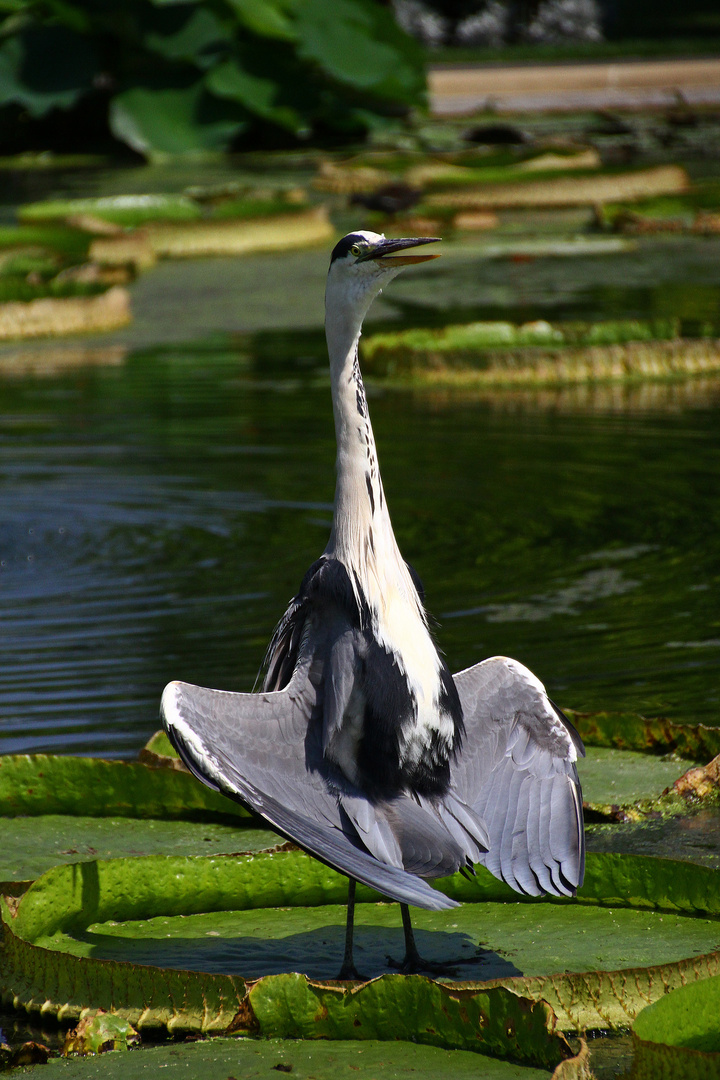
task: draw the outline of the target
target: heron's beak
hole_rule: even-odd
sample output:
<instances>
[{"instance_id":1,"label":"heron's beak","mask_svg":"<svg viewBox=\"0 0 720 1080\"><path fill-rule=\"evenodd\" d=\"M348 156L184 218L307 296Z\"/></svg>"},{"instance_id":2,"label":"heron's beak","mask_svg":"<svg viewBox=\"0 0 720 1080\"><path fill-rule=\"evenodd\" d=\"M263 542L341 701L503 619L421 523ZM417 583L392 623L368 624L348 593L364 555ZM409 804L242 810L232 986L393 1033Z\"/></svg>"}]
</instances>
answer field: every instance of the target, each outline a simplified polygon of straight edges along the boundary
<instances>
[{"instance_id":1,"label":"heron's beak","mask_svg":"<svg viewBox=\"0 0 720 1080\"><path fill-rule=\"evenodd\" d=\"M383 266L392 267L425 262L440 257L440 253L417 255L407 255L395 256L395 252L402 251L412 247L438 242L441 238L427 237L409 238L389 239L381 241L366 255L364 259L372 259Z\"/></svg>"}]
</instances>

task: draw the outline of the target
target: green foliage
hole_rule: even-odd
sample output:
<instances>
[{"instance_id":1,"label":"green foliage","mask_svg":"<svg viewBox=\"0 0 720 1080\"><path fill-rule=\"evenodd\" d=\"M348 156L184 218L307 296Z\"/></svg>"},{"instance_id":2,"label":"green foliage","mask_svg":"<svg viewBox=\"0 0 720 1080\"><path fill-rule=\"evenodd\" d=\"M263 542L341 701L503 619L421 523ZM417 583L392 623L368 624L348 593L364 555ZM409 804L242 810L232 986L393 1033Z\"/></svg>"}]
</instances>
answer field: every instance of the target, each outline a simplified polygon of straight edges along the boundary
<instances>
[{"instance_id":1,"label":"green foliage","mask_svg":"<svg viewBox=\"0 0 720 1080\"><path fill-rule=\"evenodd\" d=\"M477 881L449 878L442 886L466 904L449 922L447 914L417 913L419 932L446 949L454 947L459 928L495 948L523 973L487 982L438 985L427 979L384 976L353 990L293 974L291 965L313 966L326 937L341 944L345 878L298 851L241 857L117 859L56 867L38 879L12 907L1 901L3 949L0 953L0 995L4 1001L63 1019L78 1019L84 1008L111 1010L143 1029L222 1031L233 1021L234 1028L268 1036L358 1039L409 1037L440 1046L472 1049L547 1064L560 1049L552 1006L560 1029L627 1026L644 1006L675 987L718 972L718 871L668 860L615 855L591 855L579 902L524 901L481 869ZM366 921L385 948L390 921L399 922L395 905L377 905L378 895L363 887L358 890L360 934ZM247 992L252 936L262 942L264 957L281 945L279 966ZM292 955L293 942L305 950L299 961ZM337 960L334 947L326 962L331 969Z\"/></svg>"},{"instance_id":2,"label":"green foliage","mask_svg":"<svg viewBox=\"0 0 720 1080\"><path fill-rule=\"evenodd\" d=\"M82 1056L127 1049L139 1041L139 1036L132 1026L125 1019L100 1011L94 1015L84 1017L73 1031L68 1033L63 1049L63 1056L78 1055Z\"/></svg>"},{"instance_id":3,"label":"green foliage","mask_svg":"<svg viewBox=\"0 0 720 1080\"><path fill-rule=\"evenodd\" d=\"M249 817L248 813L238 805L198 783L189 773L172 769L152 768L142 764L48 755L0 755L0 815L80 814L108 817L178 818L192 816Z\"/></svg>"},{"instance_id":4,"label":"green foliage","mask_svg":"<svg viewBox=\"0 0 720 1080\"><path fill-rule=\"evenodd\" d=\"M201 217L201 209L195 201L183 195L151 194L140 194L93 198L50 200L23 205L18 212L19 219L26 224L55 222L78 215L89 215L107 222L128 227L142 225L150 221L166 220L179 221L193 220Z\"/></svg>"},{"instance_id":5,"label":"green foliage","mask_svg":"<svg viewBox=\"0 0 720 1080\"><path fill-rule=\"evenodd\" d=\"M634 1032L639 1039L720 1054L720 975L677 989L645 1009L639 1014L633 1026Z\"/></svg>"},{"instance_id":6,"label":"green foliage","mask_svg":"<svg viewBox=\"0 0 720 1080\"><path fill-rule=\"evenodd\" d=\"M716 976L677 988L641 1011L633 1024L634 1063L631 1075L634 1080L651 1080L661 1076L667 1080L710 1080L720 1077L720 976Z\"/></svg>"},{"instance_id":7,"label":"green foliage","mask_svg":"<svg viewBox=\"0 0 720 1080\"><path fill-rule=\"evenodd\" d=\"M177 0L133 0L119 8L76 0L40 0L6 9L0 37L0 107L19 109L30 119L40 120L56 110L105 109L110 133L145 157L200 156L224 151L241 135L251 140L282 131L303 139L314 133L362 134L377 114L391 114L423 103L426 84L421 46L397 27L390 10L375 0Z\"/></svg>"},{"instance_id":8,"label":"green foliage","mask_svg":"<svg viewBox=\"0 0 720 1080\"><path fill-rule=\"evenodd\" d=\"M424 358L438 355L452 357L465 355L468 359L486 349L538 346L565 346L588 347L598 345L612 345L635 341L673 340L680 335L680 322L675 319L657 319L653 320L621 320L592 323L569 323L552 325L543 320L516 326L508 322L479 322L467 324L449 325L442 328L424 328L372 335L363 341L363 354L366 360L376 364L382 359L391 358L397 361L417 361L422 363Z\"/></svg>"},{"instance_id":9,"label":"green foliage","mask_svg":"<svg viewBox=\"0 0 720 1080\"><path fill-rule=\"evenodd\" d=\"M280 1078L285 1072L302 1079L335 1080L339 1077L351 1077L355 1080L378 1080L382 1077L391 1077L395 1080L437 1080L442 1076L457 1080L529 1080L551 1080L548 1072L497 1059L483 1058L480 1065L477 1055L470 1051L442 1049L403 1041L357 1040L320 1041L311 1040L250 1039L243 1037L216 1037L212 1039L145 1047L140 1054L105 1054L101 1057L68 1059L51 1058L47 1064L24 1069L22 1075L45 1080L152 1080L163 1068L163 1080L188 1080L189 1076L208 1080L226 1080L232 1076L252 1080Z\"/></svg>"}]
</instances>

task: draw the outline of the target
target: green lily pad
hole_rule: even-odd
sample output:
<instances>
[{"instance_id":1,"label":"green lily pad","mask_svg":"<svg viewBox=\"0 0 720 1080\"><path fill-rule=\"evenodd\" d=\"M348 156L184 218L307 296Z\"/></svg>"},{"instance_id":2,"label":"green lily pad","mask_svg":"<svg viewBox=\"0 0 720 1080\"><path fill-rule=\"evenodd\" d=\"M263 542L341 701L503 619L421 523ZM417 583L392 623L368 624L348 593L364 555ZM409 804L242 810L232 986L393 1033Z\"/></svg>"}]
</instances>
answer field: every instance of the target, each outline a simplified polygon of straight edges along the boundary
<instances>
[{"instance_id":1,"label":"green lily pad","mask_svg":"<svg viewBox=\"0 0 720 1080\"><path fill-rule=\"evenodd\" d=\"M581 914L565 905L509 903L469 903L451 913L413 911L413 924L420 953L428 960L442 962L457 957L465 961L456 973L464 980L481 981L562 971L612 970L674 961L720 949L720 924L673 913L595 906L584 909ZM346 907L327 904L321 908L273 908L94 923L77 934L72 930L37 940L45 947L61 949L74 955L185 969L240 974L249 979L298 970L317 980L334 976L339 968L344 942ZM393 904L365 904L357 906L355 961L365 977L374 978L387 972L387 955L402 960L404 945L399 909Z\"/></svg>"},{"instance_id":2,"label":"green lily pad","mask_svg":"<svg viewBox=\"0 0 720 1080\"><path fill-rule=\"evenodd\" d=\"M90 1007L116 1012L140 1028L166 1026L171 1030L224 1030L237 1015L267 1035L287 1034L287 1014L256 1013L244 979L275 970L261 981L270 995L275 980L287 980L298 967L332 977L340 960L347 879L297 851L235 858L146 857L56 867L35 882L19 901L3 903L4 945L0 961L0 985L4 1002L71 1020ZM538 1001L549 1001L563 1029L625 1026L647 1004L674 986L720 972L720 871L667 860L617 855L589 855L585 884L576 903L523 900L483 870L473 882L457 876L441 883L444 890L467 905L444 916L416 913L421 948L446 959L483 947L490 949L466 973L476 981L447 985L447 992L484 992L492 986ZM378 895L363 887L358 890L359 914L358 955L375 974L387 948L400 955L399 916L395 905L377 904ZM328 986L304 981L291 991L316 1000ZM301 1007L320 1017L323 1003ZM347 1017L353 997L343 1001L341 1012ZM303 1037L302 1021L294 1036Z\"/></svg>"},{"instance_id":3,"label":"green lily pad","mask_svg":"<svg viewBox=\"0 0 720 1080\"><path fill-rule=\"evenodd\" d=\"M566 708L564 711L588 745L660 753L674 752L689 760L709 760L720 754L720 727L710 727L706 725L679 724L664 718L648 718L632 713L613 713L605 712L585 713Z\"/></svg>"},{"instance_id":4,"label":"green lily pad","mask_svg":"<svg viewBox=\"0 0 720 1080\"><path fill-rule=\"evenodd\" d=\"M633 1024L633 1039L635 1054L632 1075L637 1080L653 1080L661 1075L665 1080L710 1080L720 1077L720 976L715 976L677 989L641 1011Z\"/></svg>"},{"instance_id":5,"label":"green lily pad","mask_svg":"<svg viewBox=\"0 0 720 1080\"><path fill-rule=\"evenodd\" d=\"M641 753L588 746L585 759L581 760L578 766L585 803L592 808L602 808L610 805L621 806L657 797L690 767L692 763Z\"/></svg>"},{"instance_id":6,"label":"green lily pad","mask_svg":"<svg viewBox=\"0 0 720 1080\"><path fill-rule=\"evenodd\" d=\"M129 817L166 819L195 817L248 818L250 814L238 805L198 783L188 772L167 768L154 768L143 764L66 756L40 755L0 755L0 816L59 814L78 814L82 816Z\"/></svg>"},{"instance_id":7,"label":"green lily pad","mask_svg":"<svg viewBox=\"0 0 720 1080\"><path fill-rule=\"evenodd\" d=\"M464 357L467 363L477 363L477 354L489 349L563 345L577 347L590 347L600 345L615 345L635 341L673 340L679 336L680 322L673 319L657 320L622 320L593 323L561 323L553 325L543 320L517 326L508 322L479 322L446 326L441 328L423 328L370 335L363 343L363 355L366 361L376 365L388 360L407 365L436 361L440 356L449 364L460 363Z\"/></svg>"},{"instance_id":8,"label":"green lily pad","mask_svg":"<svg viewBox=\"0 0 720 1080\"><path fill-rule=\"evenodd\" d=\"M125 1019L101 1011L95 1014L84 1017L75 1029L68 1032L63 1048L63 1056L96 1054L117 1050L124 1050L139 1042L139 1036L133 1027Z\"/></svg>"},{"instance_id":9,"label":"green lily pad","mask_svg":"<svg viewBox=\"0 0 720 1080\"><path fill-rule=\"evenodd\" d=\"M231 1076L252 1080L267 1080L288 1073L300 1080L335 1080L339 1076L351 1076L357 1080L379 1080L382 1076L399 1080L437 1080L441 1077L452 1077L456 1080L478 1080L478 1059L476 1054L463 1050L445 1050L403 1041L296 1041L234 1037L145 1049L141 1053L104 1055L100 1058L71 1060L51 1059L46 1066L26 1069L24 1075L71 1080L142 1080L158 1075L156 1070L164 1068L163 1080L186 1080L189 1076L212 1080L227 1080ZM548 1080L548 1071L488 1058L482 1061L482 1080Z\"/></svg>"},{"instance_id":10,"label":"green lily pad","mask_svg":"<svg viewBox=\"0 0 720 1080\"><path fill-rule=\"evenodd\" d=\"M155 854L176 855L205 855L267 850L281 843L276 833L266 829L254 828L249 821L231 825L215 821L197 822L46 814L41 817L17 817L5 820L2 826L3 843L0 852L0 890L14 884L34 880L56 865L90 860Z\"/></svg>"},{"instance_id":11,"label":"green lily pad","mask_svg":"<svg viewBox=\"0 0 720 1080\"><path fill-rule=\"evenodd\" d=\"M150 221L164 220L179 221L193 220L201 216L201 210L196 202L184 195L164 194L134 194L103 197L44 201L23 205L18 212L20 221L27 224L55 222L79 215L89 215L114 224L125 226L138 226Z\"/></svg>"}]
</instances>

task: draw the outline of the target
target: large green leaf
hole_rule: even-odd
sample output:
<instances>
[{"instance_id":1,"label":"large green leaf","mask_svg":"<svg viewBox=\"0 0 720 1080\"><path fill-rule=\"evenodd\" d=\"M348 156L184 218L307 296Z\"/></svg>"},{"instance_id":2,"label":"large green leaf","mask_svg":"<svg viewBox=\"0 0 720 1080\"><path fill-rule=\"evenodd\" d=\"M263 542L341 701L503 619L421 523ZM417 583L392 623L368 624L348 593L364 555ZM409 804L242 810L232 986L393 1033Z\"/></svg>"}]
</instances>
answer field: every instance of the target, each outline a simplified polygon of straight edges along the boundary
<instances>
[{"instance_id":1,"label":"large green leaf","mask_svg":"<svg viewBox=\"0 0 720 1080\"><path fill-rule=\"evenodd\" d=\"M4 934L0 978L4 1000L71 1019L87 1006L117 1011L135 1024L194 1030L222 1030L242 1007L245 977L275 969L263 982L272 997L274 981L318 960L326 978L338 970L342 941L342 908L346 890L345 878L297 851L244 857L120 859L58 867L37 880L13 907L3 906ZM441 915L416 913L421 948L447 959L467 946L491 948L481 959L479 972L503 977L459 985L478 994L495 985L532 999L550 1001L562 1029L627 1026L642 1007L675 986L720 972L720 871L653 858L590 855L586 883L577 902L525 902L484 871L471 883L458 876L442 883L447 892L466 903L466 908ZM359 922L359 941L373 974L388 943L399 954L401 944L397 906L371 903L379 898L361 887ZM264 1034L286 1033L286 1010L273 1019L263 1012ZM301 992L317 998L317 983ZM346 1012L355 998L343 999Z\"/></svg>"},{"instance_id":2,"label":"large green leaf","mask_svg":"<svg viewBox=\"0 0 720 1080\"><path fill-rule=\"evenodd\" d=\"M206 87L220 98L236 101L253 113L292 130L297 131L304 126L302 119L294 109L276 103L279 90L277 82L271 78L257 76L244 69L234 60L229 60L213 68L206 78Z\"/></svg>"},{"instance_id":3,"label":"large green leaf","mask_svg":"<svg viewBox=\"0 0 720 1080\"><path fill-rule=\"evenodd\" d=\"M587 744L595 746L660 753L677 752L681 757L691 760L708 760L720 754L720 726L714 727L676 723L665 718L648 718L632 713L613 713L603 712L585 713L565 708L565 712L574 724Z\"/></svg>"},{"instance_id":4,"label":"large green leaf","mask_svg":"<svg viewBox=\"0 0 720 1080\"><path fill-rule=\"evenodd\" d=\"M720 947L720 927L672 913L592 905L578 912L568 905L492 903L465 904L451 915L414 911L413 924L420 953L430 962L462 961L453 980L481 982L500 979L542 977L549 973L580 974L590 971L617 971L678 962ZM234 973L250 979L297 971L319 981L338 974L344 944L345 906L328 904L321 907L266 908L92 923L81 931L58 932L37 942L75 956L219 973ZM402 960L404 945L399 909L393 904L362 904L357 907L355 959L364 978L375 978L388 972L388 956Z\"/></svg>"},{"instance_id":5,"label":"large green leaf","mask_svg":"<svg viewBox=\"0 0 720 1080\"><path fill-rule=\"evenodd\" d=\"M65 199L54 199L24 204L18 211L19 221L26 223L43 223L60 221L77 215L89 215L111 223L129 227L143 225L150 221L179 220L193 220L201 217L201 209L196 201L184 195L158 194L142 194L118 195L93 198Z\"/></svg>"},{"instance_id":6,"label":"large green leaf","mask_svg":"<svg viewBox=\"0 0 720 1080\"><path fill-rule=\"evenodd\" d=\"M373 1039L393 1040L399 1037L450 1049L468 1049L538 1065L554 1066L569 1053L564 1039L553 1034L555 1017L544 1002L531 1003L500 987L487 990L473 987L451 988L419 976L386 975L352 990L309 982L303 975L290 973L260 980L248 992L248 1006L261 1032L286 1038Z\"/></svg>"},{"instance_id":7,"label":"large green leaf","mask_svg":"<svg viewBox=\"0 0 720 1080\"><path fill-rule=\"evenodd\" d=\"M208 95L200 81L189 86L157 88L139 86L131 87L113 98L110 108L110 128L115 137L126 143L139 153L155 160L161 160L172 156L203 157L224 151L244 126L243 118Z\"/></svg>"},{"instance_id":8,"label":"large green leaf","mask_svg":"<svg viewBox=\"0 0 720 1080\"><path fill-rule=\"evenodd\" d=\"M26 1068L22 1073L41 1080L131 1080L149 1080L159 1075L157 1069L163 1069L163 1080L187 1080L191 1077L206 1080L227 1080L231 1076L246 1080L267 1080L288 1073L303 1080L335 1080L339 1077L351 1077L355 1080L478 1080L479 1076L484 1080L549 1080L548 1071L490 1058L483 1059L481 1067L476 1054L462 1050L445 1050L404 1041L306 1041L234 1037L146 1048L141 1053L105 1054L98 1058L71 1060L52 1059L45 1065Z\"/></svg>"},{"instance_id":9,"label":"large green leaf","mask_svg":"<svg viewBox=\"0 0 720 1080\"><path fill-rule=\"evenodd\" d=\"M200 784L188 772L174 769L149 767L143 764L49 755L0 755L0 815L78 814L84 816L167 818L192 817L250 817L243 808Z\"/></svg>"},{"instance_id":10,"label":"large green leaf","mask_svg":"<svg viewBox=\"0 0 720 1080\"><path fill-rule=\"evenodd\" d=\"M36 879L53 866L90 860L155 854L172 855L204 855L266 850L277 846L280 841L276 833L240 821L235 825L209 821L168 820L78 816L47 814L40 817L16 817L3 820L0 853L0 890Z\"/></svg>"},{"instance_id":11,"label":"large green leaf","mask_svg":"<svg viewBox=\"0 0 720 1080\"><path fill-rule=\"evenodd\" d=\"M298 5L297 0L225 0L244 26L259 36L293 41L296 36L296 30L293 21L289 16ZM326 14L330 16L329 10Z\"/></svg>"},{"instance_id":12,"label":"large green leaf","mask_svg":"<svg viewBox=\"0 0 720 1080\"><path fill-rule=\"evenodd\" d=\"M210 66L217 58L218 52L230 46L233 40L232 29L224 23L206 6L195 6L191 8L184 5L174 8L175 16L172 23L162 29L166 32L150 31L145 35L144 42L147 48L170 61L189 61L204 69Z\"/></svg>"},{"instance_id":13,"label":"large green leaf","mask_svg":"<svg viewBox=\"0 0 720 1080\"><path fill-rule=\"evenodd\" d=\"M421 51L417 43L398 28L390 10L371 0L303 0L297 12L298 50L300 57L317 63L324 72L339 82L365 92L413 105L422 104L425 87L424 65Z\"/></svg>"},{"instance_id":14,"label":"large green leaf","mask_svg":"<svg viewBox=\"0 0 720 1080\"><path fill-rule=\"evenodd\" d=\"M632 1075L635 1080L654 1080L658 1077L668 1080L717 1080L720 1076L720 976L715 976L674 990L640 1012L633 1025L633 1040L635 1052Z\"/></svg>"},{"instance_id":15,"label":"large green leaf","mask_svg":"<svg viewBox=\"0 0 720 1080\"><path fill-rule=\"evenodd\" d=\"M588 747L585 758L578 763L584 801L592 808L632 805L641 800L656 798L690 767L691 763L648 754L604 748Z\"/></svg>"},{"instance_id":16,"label":"large green leaf","mask_svg":"<svg viewBox=\"0 0 720 1080\"><path fill-rule=\"evenodd\" d=\"M75 104L82 95L91 89L97 63L93 50L86 38L64 27L55 25L41 26L30 26L19 34L6 38L0 46L0 104L15 102L21 105L34 117L42 117L54 108L66 109Z\"/></svg>"}]
</instances>

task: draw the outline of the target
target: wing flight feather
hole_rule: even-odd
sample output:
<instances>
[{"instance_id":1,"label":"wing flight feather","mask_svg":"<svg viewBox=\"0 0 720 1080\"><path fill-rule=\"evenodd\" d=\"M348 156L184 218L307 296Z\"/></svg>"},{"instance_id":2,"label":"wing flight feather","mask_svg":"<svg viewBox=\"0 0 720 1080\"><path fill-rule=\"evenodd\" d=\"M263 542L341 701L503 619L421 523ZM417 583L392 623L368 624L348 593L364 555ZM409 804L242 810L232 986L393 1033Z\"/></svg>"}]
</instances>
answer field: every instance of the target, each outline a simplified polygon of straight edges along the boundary
<instances>
[{"instance_id":1,"label":"wing flight feather","mask_svg":"<svg viewBox=\"0 0 720 1080\"><path fill-rule=\"evenodd\" d=\"M454 676L463 707L465 730L463 750L452 770L451 791L485 821L490 849L478 859L496 876L524 894L573 895L582 883L584 872L584 837L582 817L582 796L576 765L577 754L584 755L582 743L574 728L548 697L540 681L519 662L503 657L493 657Z\"/></svg>"}]
</instances>

